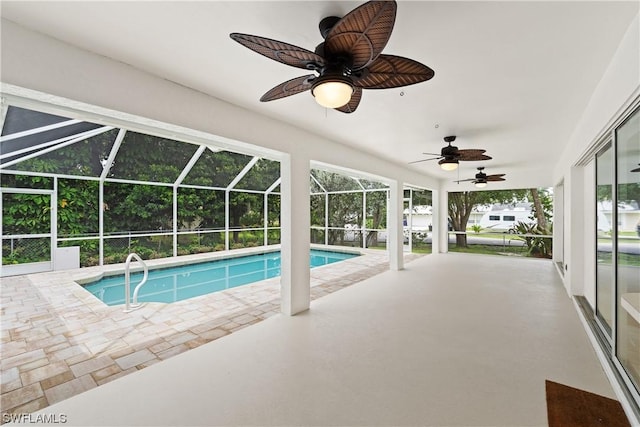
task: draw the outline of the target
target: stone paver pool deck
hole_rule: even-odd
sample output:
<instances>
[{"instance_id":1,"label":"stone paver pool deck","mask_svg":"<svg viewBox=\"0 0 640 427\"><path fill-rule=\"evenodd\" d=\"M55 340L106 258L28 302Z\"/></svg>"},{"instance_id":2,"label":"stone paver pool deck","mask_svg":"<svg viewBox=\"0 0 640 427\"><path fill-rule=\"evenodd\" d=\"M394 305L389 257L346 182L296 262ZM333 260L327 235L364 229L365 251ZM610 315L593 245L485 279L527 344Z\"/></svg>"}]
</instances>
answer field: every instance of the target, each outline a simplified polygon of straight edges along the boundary
<instances>
[{"instance_id":1,"label":"stone paver pool deck","mask_svg":"<svg viewBox=\"0 0 640 427\"><path fill-rule=\"evenodd\" d=\"M170 304L149 303L134 312L124 313L121 306L107 306L75 282L106 271L123 270L121 265L116 265L18 276L1 279L1 375L1 413L30 413L67 398L221 337L270 317L280 312L280 292L279 277ZM364 255L337 263L311 269L311 299L316 299L389 269L387 252L374 250L360 250ZM211 253L146 262L150 266L210 260ZM423 255L405 254L405 263ZM229 251L244 254L247 250Z\"/></svg>"}]
</instances>

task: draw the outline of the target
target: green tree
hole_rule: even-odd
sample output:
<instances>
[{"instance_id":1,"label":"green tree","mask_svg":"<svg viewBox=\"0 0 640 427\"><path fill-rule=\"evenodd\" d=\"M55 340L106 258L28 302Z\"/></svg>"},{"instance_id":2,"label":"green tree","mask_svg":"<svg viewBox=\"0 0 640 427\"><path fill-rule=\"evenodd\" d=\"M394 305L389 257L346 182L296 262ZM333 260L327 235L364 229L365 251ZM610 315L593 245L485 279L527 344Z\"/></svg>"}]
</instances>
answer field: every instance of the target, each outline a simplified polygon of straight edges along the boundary
<instances>
[{"instance_id":1,"label":"green tree","mask_svg":"<svg viewBox=\"0 0 640 427\"><path fill-rule=\"evenodd\" d=\"M499 190L497 191L475 191L455 192L449 193L448 214L454 231L466 231L467 224L471 213L475 206L499 203L505 204L518 202L526 199L528 190ZM466 234L456 234L456 247L467 247L467 238Z\"/></svg>"},{"instance_id":2,"label":"green tree","mask_svg":"<svg viewBox=\"0 0 640 427\"><path fill-rule=\"evenodd\" d=\"M547 230L553 213L553 199L550 193L547 189L541 189L531 188L530 191L532 199L532 219L535 219L539 230Z\"/></svg>"}]
</instances>

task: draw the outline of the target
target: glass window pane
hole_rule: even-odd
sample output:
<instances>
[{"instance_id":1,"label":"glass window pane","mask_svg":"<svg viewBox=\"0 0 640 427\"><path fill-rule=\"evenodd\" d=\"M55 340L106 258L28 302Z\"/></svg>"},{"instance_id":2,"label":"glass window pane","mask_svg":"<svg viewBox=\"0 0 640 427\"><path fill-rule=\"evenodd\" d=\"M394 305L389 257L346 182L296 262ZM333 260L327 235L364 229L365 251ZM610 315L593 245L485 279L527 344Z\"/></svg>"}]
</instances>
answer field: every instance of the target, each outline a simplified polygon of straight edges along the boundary
<instances>
[{"instance_id":1,"label":"glass window pane","mask_svg":"<svg viewBox=\"0 0 640 427\"><path fill-rule=\"evenodd\" d=\"M617 283L616 308L617 312L616 347L616 355L637 391L640 391L640 209L640 109L616 131L617 149Z\"/></svg>"},{"instance_id":2,"label":"glass window pane","mask_svg":"<svg viewBox=\"0 0 640 427\"><path fill-rule=\"evenodd\" d=\"M259 159L256 163L236 185L234 188L251 190L264 191L274 184L280 176L280 164L279 162L266 159Z\"/></svg>"},{"instance_id":3,"label":"glass window pane","mask_svg":"<svg viewBox=\"0 0 640 427\"><path fill-rule=\"evenodd\" d=\"M186 185L193 185L222 188L226 188L232 181L242 170L252 158L252 156L226 151L213 151L209 150L205 150L182 183Z\"/></svg>"},{"instance_id":4,"label":"glass window pane","mask_svg":"<svg viewBox=\"0 0 640 427\"><path fill-rule=\"evenodd\" d=\"M99 177L103 170L103 164L108 157L119 130L113 129L111 130L43 154L33 158L22 161L10 167L10 169L24 171L41 172L57 174Z\"/></svg>"},{"instance_id":5,"label":"glass window pane","mask_svg":"<svg viewBox=\"0 0 640 427\"><path fill-rule=\"evenodd\" d=\"M128 131L119 149L110 172L110 177L138 181L169 183L174 183L197 149L197 145L182 142L154 136Z\"/></svg>"}]
</instances>

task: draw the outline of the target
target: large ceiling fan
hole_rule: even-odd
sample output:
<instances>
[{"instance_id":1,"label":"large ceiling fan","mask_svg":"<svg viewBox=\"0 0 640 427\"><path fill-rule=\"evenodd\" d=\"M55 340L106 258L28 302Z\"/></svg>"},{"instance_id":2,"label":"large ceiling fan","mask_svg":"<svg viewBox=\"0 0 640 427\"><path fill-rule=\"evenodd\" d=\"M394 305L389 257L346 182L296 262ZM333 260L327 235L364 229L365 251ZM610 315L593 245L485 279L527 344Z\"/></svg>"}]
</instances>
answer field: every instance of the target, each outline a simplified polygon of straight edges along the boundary
<instances>
[{"instance_id":1,"label":"large ceiling fan","mask_svg":"<svg viewBox=\"0 0 640 427\"><path fill-rule=\"evenodd\" d=\"M275 86L261 97L260 101L267 102L310 90L318 103L327 108L332 108L345 113L353 113L359 105L362 95L362 89L382 89L406 86L431 79L434 75L434 70L414 60L398 56L381 54L389 39L394 26L397 6L395 1L368 1L341 18L333 16L322 19L319 25L320 33L325 40L316 47L314 52L287 43L258 36L238 33L230 33L231 38L246 47L273 60L298 68L315 71L318 75L311 74L295 78Z\"/></svg>"},{"instance_id":2,"label":"large ceiling fan","mask_svg":"<svg viewBox=\"0 0 640 427\"><path fill-rule=\"evenodd\" d=\"M450 144L455 141L456 136L446 136L443 140L449 144L442 148L440 154L430 153L422 153L426 155L433 155L438 157L436 157L409 162L410 164L433 160L439 160L438 162L443 170L450 171L455 170L458 166L458 161L473 161L490 160L492 157L485 155L486 150L482 149L457 149L459 148Z\"/></svg>"},{"instance_id":3,"label":"large ceiling fan","mask_svg":"<svg viewBox=\"0 0 640 427\"><path fill-rule=\"evenodd\" d=\"M468 182L470 181L475 184L476 187L481 188L485 187L488 182L505 181L504 176L506 174L496 174L488 175L483 172L484 167L478 167L478 172L475 176L475 178L453 181L458 183L463 182Z\"/></svg>"}]
</instances>

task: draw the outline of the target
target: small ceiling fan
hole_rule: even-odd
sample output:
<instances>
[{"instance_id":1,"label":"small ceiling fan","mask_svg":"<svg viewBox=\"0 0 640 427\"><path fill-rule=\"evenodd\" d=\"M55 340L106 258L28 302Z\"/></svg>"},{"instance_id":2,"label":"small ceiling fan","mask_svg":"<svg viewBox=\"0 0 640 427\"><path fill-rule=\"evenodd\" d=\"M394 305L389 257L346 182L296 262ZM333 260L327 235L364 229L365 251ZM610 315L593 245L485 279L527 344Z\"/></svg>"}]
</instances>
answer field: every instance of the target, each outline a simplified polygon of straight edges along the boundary
<instances>
[{"instance_id":1,"label":"small ceiling fan","mask_svg":"<svg viewBox=\"0 0 640 427\"><path fill-rule=\"evenodd\" d=\"M484 167L478 167L478 172L475 176L475 178L453 181L458 183L463 182L473 182L477 188L482 188L486 186L488 182L505 181L504 176L506 174L496 174L488 175L483 172Z\"/></svg>"},{"instance_id":2,"label":"small ceiling fan","mask_svg":"<svg viewBox=\"0 0 640 427\"><path fill-rule=\"evenodd\" d=\"M640 167L637 168L633 169L629 172L640 172ZM637 165L640 166L640 163Z\"/></svg>"},{"instance_id":3,"label":"small ceiling fan","mask_svg":"<svg viewBox=\"0 0 640 427\"><path fill-rule=\"evenodd\" d=\"M411 164L433 160L439 160L438 163L443 170L450 171L455 170L458 166L458 161L479 161L492 159L492 157L485 155L486 150L482 149L457 149L459 148L450 144L455 141L456 136L446 136L443 140L449 144L442 148L440 155L433 153L422 153L426 155L433 155L438 157L436 157L409 162Z\"/></svg>"},{"instance_id":4,"label":"small ceiling fan","mask_svg":"<svg viewBox=\"0 0 640 427\"><path fill-rule=\"evenodd\" d=\"M273 60L298 68L315 71L318 75L311 74L291 79L276 86L261 96L260 101L265 102L286 97L309 90L320 105L346 113L353 113L359 105L362 95L362 89L381 89L401 87L429 80L434 76L434 70L414 60L398 56L381 54L389 39L394 26L397 6L395 1L368 1L341 18L333 16L322 19L319 28L324 41L315 48L315 52L286 43L258 36L238 33L230 33L231 38L246 47Z\"/></svg>"}]
</instances>

